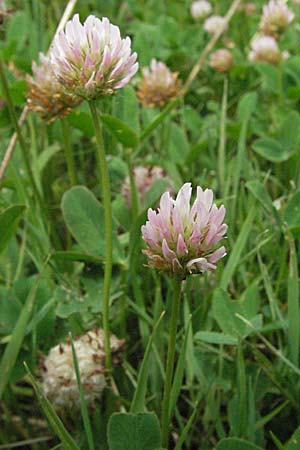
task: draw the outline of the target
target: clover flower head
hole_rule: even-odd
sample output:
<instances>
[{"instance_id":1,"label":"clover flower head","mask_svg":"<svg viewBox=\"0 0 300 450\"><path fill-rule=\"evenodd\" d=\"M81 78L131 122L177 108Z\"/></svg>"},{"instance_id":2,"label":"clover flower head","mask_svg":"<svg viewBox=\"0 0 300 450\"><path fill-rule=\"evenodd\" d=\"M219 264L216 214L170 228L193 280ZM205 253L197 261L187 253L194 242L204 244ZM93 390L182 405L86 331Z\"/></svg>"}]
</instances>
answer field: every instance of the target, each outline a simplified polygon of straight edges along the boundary
<instances>
[{"instance_id":1,"label":"clover flower head","mask_svg":"<svg viewBox=\"0 0 300 450\"><path fill-rule=\"evenodd\" d=\"M209 64L212 68L221 73L229 71L232 68L233 64L233 59L232 55L230 51L224 48L221 48L214 52L210 55Z\"/></svg>"},{"instance_id":2,"label":"clover flower head","mask_svg":"<svg viewBox=\"0 0 300 450\"><path fill-rule=\"evenodd\" d=\"M268 35L276 35L286 30L289 25L294 19L294 13L287 5L283 0L270 0L268 4L263 7L263 13L261 19L259 28L261 33Z\"/></svg>"},{"instance_id":3,"label":"clover flower head","mask_svg":"<svg viewBox=\"0 0 300 450\"><path fill-rule=\"evenodd\" d=\"M272 64L276 64L282 59L282 55L279 48L278 44L275 38L271 36L257 36L252 40L251 45L251 50L249 54L249 60L253 62L261 61L266 62Z\"/></svg>"},{"instance_id":4,"label":"clover flower head","mask_svg":"<svg viewBox=\"0 0 300 450\"><path fill-rule=\"evenodd\" d=\"M163 168L156 166L139 166L134 168L133 172L137 191L139 199L141 204L144 205L145 197L148 191L156 180L161 179L166 179L169 183L169 192L172 191L172 188L170 180L168 180L167 175ZM131 208L131 195L130 180L128 175L124 181L121 191L123 197L128 207Z\"/></svg>"},{"instance_id":5,"label":"clover flower head","mask_svg":"<svg viewBox=\"0 0 300 450\"><path fill-rule=\"evenodd\" d=\"M213 203L213 192L209 189L204 190L198 186L196 199L191 207L190 203L192 191L191 183L185 183L179 191L175 200L171 197L169 191L163 194L160 201L160 206L157 211L148 209L148 221L142 227L142 235L147 247L144 251L148 258L148 265L152 267L185 277L188 273L201 273L216 269L216 262L227 254L224 246L218 246L219 241L223 238L227 230L227 225L223 221L226 211L223 205L219 208Z\"/></svg>"},{"instance_id":6,"label":"clover flower head","mask_svg":"<svg viewBox=\"0 0 300 450\"><path fill-rule=\"evenodd\" d=\"M178 78L178 73L171 72L171 70L162 62L152 58L149 68L145 66L142 70L143 76L139 84L138 93L139 101L149 107L162 106L174 99L179 95L181 82Z\"/></svg>"},{"instance_id":7,"label":"clover flower head","mask_svg":"<svg viewBox=\"0 0 300 450\"><path fill-rule=\"evenodd\" d=\"M106 17L100 19L92 15L88 16L83 25L79 19L79 15L75 14L73 18L67 22L65 29L56 35L50 51L50 56L54 71L57 78L67 92L89 99L94 99L103 95L110 94L126 85L138 70L137 53L131 53L131 41L129 37L122 39L119 28L111 23Z\"/></svg>"},{"instance_id":8,"label":"clover flower head","mask_svg":"<svg viewBox=\"0 0 300 450\"><path fill-rule=\"evenodd\" d=\"M80 403L76 374L74 369L71 342L67 341L52 348L43 362L42 387L43 392L56 408L63 409L78 407ZM104 331L97 328L74 340L74 345L79 367L81 382L84 388L85 397L88 404L93 404L95 400L101 397L102 392L106 385L105 372ZM117 339L115 335L111 335L110 342L113 359L114 364L118 362L118 352L121 351L124 341Z\"/></svg>"},{"instance_id":9,"label":"clover flower head","mask_svg":"<svg viewBox=\"0 0 300 450\"><path fill-rule=\"evenodd\" d=\"M204 30L209 34L214 34L222 30L222 32L226 30L227 29L227 25L226 20L223 16L213 15L205 20L204 25Z\"/></svg>"},{"instance_id":10,"label":"clover flower head","mask_svg":"<svg viewBox=\"0 0 300 450\"><path fill-rule=\"evenodd\" d=\"M39 54L40 62L39 66L36 62L32 62L32 68L33 76L27 76L27 84L28 88L27 101L28 108L37 112L49 123L59 117L66 115L76 106L82 101L82 99L73 95L65 93L60 84L55 78L51 62L49 58L42 53Z\"/></svg>"},{"instance_id":11,"label":"clover flower head","mask_svg":"<svg viewBox=\"0 0 300 450\"><path fill-rule=\"evenodd\" d=\"M4 17L9 16L10 14L13 10L13 8L7 8L5 1L6 0L0 0L0 25L3 21Z\"/></svg>"},{"instance_id":12,"label":"clover flower head","mask_svg":"<svg viewBox=\"0 0 300 450\"><path fill-rule=\"evenodd\" d=\"M190 9L191 15L195 20L204 18L208 16L212 11L212 7L210 3L206 0L195 0L191 5Z\"/></svg>"}]
</instances>

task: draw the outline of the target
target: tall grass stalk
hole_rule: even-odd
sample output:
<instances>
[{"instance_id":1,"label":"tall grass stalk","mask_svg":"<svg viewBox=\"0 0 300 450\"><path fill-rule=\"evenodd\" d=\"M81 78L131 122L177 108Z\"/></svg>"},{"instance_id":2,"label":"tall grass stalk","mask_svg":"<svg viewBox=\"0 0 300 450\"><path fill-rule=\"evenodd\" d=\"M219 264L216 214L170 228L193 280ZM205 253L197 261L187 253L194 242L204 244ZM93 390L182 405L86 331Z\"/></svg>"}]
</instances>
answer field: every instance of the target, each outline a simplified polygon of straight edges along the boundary
<instances>
[{"instance_id":1,"label":"tall grass stalk","mask_svg":"<svg viewBox=\"0 0 300 450\"><path fill-rule=\"evenodd\" d=\"M182 280L179 278L174 278L172 308L170 325L169 338L167 359L166 370L166 374L164 388L164 393L162 405L162 417L161 421L162 425L162 446L166 449L168 446L169 425L170 419L170 402L172 382L173 374L174 370L175 348L176 342L177 326L179 315L180 308L181 290L181 286Z\"/></svg>"}]
</instances>

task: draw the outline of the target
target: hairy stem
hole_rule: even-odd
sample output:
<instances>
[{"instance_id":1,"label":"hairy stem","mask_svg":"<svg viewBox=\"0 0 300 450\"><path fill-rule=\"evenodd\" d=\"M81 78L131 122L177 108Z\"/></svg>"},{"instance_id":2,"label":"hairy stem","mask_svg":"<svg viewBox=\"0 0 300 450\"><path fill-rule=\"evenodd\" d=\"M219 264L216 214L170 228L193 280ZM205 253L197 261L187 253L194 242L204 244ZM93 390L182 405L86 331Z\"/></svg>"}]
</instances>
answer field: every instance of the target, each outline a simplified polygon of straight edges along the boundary
<instances>
[{"instance_id":1,"label":"hairy stem","mask_svg":"<svg viewBox=\"0 0 300 450\"><path fill-rule=\"evenodd\" d=\"M105 342L105 361L108 374L111 372L111 361L110 338L109 310L110 290L112 267L112 218L111 195L111 191L109 175L106 159L101 125L99 119L95 102L90 100L89 104L95 131L95 135L97 144L97 158L100 169L102 194L102 198L104 209L105 231L105 263L102 308L103 325Z\"/></svg>"}]
</instances>

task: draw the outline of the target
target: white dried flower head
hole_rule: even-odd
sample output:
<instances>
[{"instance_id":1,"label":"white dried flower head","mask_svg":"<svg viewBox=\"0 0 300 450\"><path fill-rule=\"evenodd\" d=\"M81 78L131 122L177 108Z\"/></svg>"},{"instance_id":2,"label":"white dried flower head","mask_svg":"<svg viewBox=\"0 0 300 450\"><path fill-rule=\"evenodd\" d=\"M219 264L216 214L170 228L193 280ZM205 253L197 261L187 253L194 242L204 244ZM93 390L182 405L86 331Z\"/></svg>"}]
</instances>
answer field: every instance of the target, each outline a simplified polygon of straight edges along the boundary
<instances>
[{"instance_id":1,"label":"white dried flower head","mask_svg":"<svg viewBox=\"0 0 300 450\"><path fill-rule=\"evenodd\" d=\"M294 19L294 14L292 10L287 6L286 2L279 0L270 0L268 4L263 7L263 12L259 26L261 33L268 35L276 35L286 30L289 25Z\"/></svg>"},{"instance_id":2,"label":"white dried flower head","mask_svg":"<svg viewBox=\"0 0 300 450\"><path fill-rule=\"evenodd\" d=\"M35 61L32 64L33 77L27 75L27 84L28 88L27 101L28 108L37 112L49 123L59 117L66 115L83 100L81 98L67 93L63 90L61 84L57 81L53 72L52 65L49 58L42 53L39 54L40 62L38 66Z\"/></svg>"},{"instance_id":3,"label":"white dried flower head","mask_svg":"<svg viewBox=\"0 0 300 450\"><path fill-rule=\"evenodd\" d=\"M163 168L156 166L138 166L133 170L136 187L139 200L142 206L144 205L145 196L155 181L163 178L167 180L169 185L169 191L172 192L172 188L170 180L167 177L167 175ZM122 186L121 192L128 207L131 208L131 195L130 180L127 175Z\"/></svg>"},{"instance_id":4,"label":"white dried flower head","mask_svg":"<svg viewBox=\"0 0 300 450\"><path fill-rule=\"evenodd\" d=\"M76 376L74 369L71 342L67 342L53 347L43 362L42 389L47 398L58 408L65 409L79 406L79 394ZM101 397L102 392L106 385L105 368L104 333L102 329L95 329L74 340L74 345L78 363L81 378L81 382L83 386L87 403L92 404L97 399ZM110 342L113 360L116 364L118 354L125 341L117 339L115 335L111 335Z\"/></svg>"},{"instance_id":5,"label":"white dried flower head","mask_svg":"<svg viewBox=\"0 0 300 450\"><path fill-rule=\"evenodd\" d=\"M252 40L251 45L251 50L249 54L249 60L253 62L261 61L273 64L277 64L281 59L282 56L277 42L275 38L271 36L257 36Z\"/></svg>"},{"instance_id":6,"label":"white dried flower head","mask_svg":"<svg viewBox=\"0 0 300 450\"><path fill-rule=\"evenodd\" d=\"M210 3L206 0L196 0L191 4L190 11L191 15L195 20L204 18L208 16L212 11L212 7Z\"/></svg>"},{"instance_id":7,"label":"white dried flower head","mask_svg":"<svg viewBox=\"0 0 300 450\"><path fill-rule=\"evenodd\" d=\"M232 68L233 64L233 58L231 53L228 49L222 48L214 52L210 55L209 63L212 68L221 73L229 71Z\"/></svg>"},{"instance_id":8,"label":"white dried flower head","mask_svg":"<svg viewBox=\"0 0 300 450\"><path fill-rule=\"evenodd\" d=\"M215 34L215 33L220 31L220 30L224 31L227 29L227 25L226 20L223 16L213 15L205 20L204 25L204 29L207 33L211 34Z\"/></svg>"},{"instance_id":9,"label":"white dried flower head","mask_svg":"<svg viewBox=\"0 0 300 450\"><path fill-rule=\"evenodd\" d=\"M191 183L185 183L179 191L175 201L168 192L161 195L160 206L156 212L150 208L148 212L148 221L142 227L142 235L147 247L144 251L148 258L148 265L155 268L185 277L188 273L201 273L216 269L216 262L227 254L224 246L219 247L218 243L224 236L227 230L227 225L223 221L226 211L222 204L219 209L213 202L213 191L209 189L204 190L198 185L197 194L194 204L190 204L192 189Z\"/></svg>"},{"instance_id":10,"label":"white dried flower head","mask_svg":"<svg viewBox=\"0 0 300 450\"><path fill-rule=\"evenodd\" d=\"M138 69L137 57L136 53L131 54L131 41L129 37L122 39L118 27L111 24L107 18L100 19L92 15L88 16L83 25L79 21L79 15L75 14L72 20L68 21L64 31L59 32L55 37L50 53L51 60L56 77L68 92L90 100L106 94L112 94L115 89L119 89L127 84Z\"/></svg>"},{"instance_id":11,"label":"white dried flower head","mask_svg":"<svg viewBox=\"0 0 300 450\"><path fill-rule=\"evenodd\" d=\"M162 106L174 99L179 95L181 82L178 78L178 72L173 72L162 62L152 58L149 68L145 66L142 70L143 76L139 84L138 91L138 97L141 102L150 108L156 106Z\"/></svg>"}]
</instances>

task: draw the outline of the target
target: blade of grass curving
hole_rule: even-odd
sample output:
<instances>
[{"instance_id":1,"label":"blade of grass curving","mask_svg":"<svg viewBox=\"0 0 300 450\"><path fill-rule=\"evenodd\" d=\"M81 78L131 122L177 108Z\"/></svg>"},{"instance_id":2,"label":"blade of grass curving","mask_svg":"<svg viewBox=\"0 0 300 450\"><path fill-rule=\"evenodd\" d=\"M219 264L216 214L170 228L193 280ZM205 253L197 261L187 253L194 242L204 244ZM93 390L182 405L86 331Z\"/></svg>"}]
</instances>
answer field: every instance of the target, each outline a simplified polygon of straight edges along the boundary
<instances>
[{"instance_id":1,"label":"blade of grass curving","mask_svg":"<svg viewBox=\"0 0 300 450\"><path fill-rule=\"evenodd\" d=\"M220 127L220 133L218 153L218 173L221 192L224 192L225 188L226 162L225 154L226 148L226 133L227 111L228 89L228 78L224 79L223 93L221 110Z\"/></svg>"},{"instance_id":2,"label":"blade of grass curving","mask_svg":"<svg viewBox=\"0 0 300 450\"><path fill-rule=\"evenodd\" d=\"M194 410L183 430L181 435L178 441L174 450L181 450L184 443L191 427L198 412L198 402L199 404L198 400L194 406Z\"/></svg>"},{"instance_id":3,"label":"blade of grass curving","mask_svg":"<svg viewBox=\"0 0 300 450\"><path fill-rule=\"evenodd\" d=\"M247 426L246 422L247 414L247 406L246 395L247 397L246 388L246 383L245 362L243 352L242 344L243 343L239 342L237 350L237 377L238 397L239 411L237 429L237 437L241 437L245 435L246 428Z\"/></svg>"},{"instance_id":4,"label":"blade of grass curving","mask_svg":"<svg viewBox=\"0 0 300 450\"><path fill-rule=\"evenodd\" d=\"M71 333L69 333L69 337L71 342L72 350L73 362L79 391L80 401L80 405L83 422L88 443L89 450L94 450L95 448L93 435L90 421L88 411L83 385L82 386L78 361L75 349L73 338Z\"/></svg>"},{"instance_id":5,"label":"blade of grass curving","mask_svg":"<svg viewBox=\"0 0 300 450\"><path fill-rule=\"evenodd\" d=\"M234 315L237 317L250 327L253 331L253 333L257 335L264 343L270 350L273 354L277 356L283 362L292 370L299 376L300 376L300 369L292 362L287 358L285 357L283 353L274 346L257 330L255 328L252 323L239 314L237 313Z\"/></svg>"},{"instance_id":6,"label":"blade of grass curving","mask_svg":"<svg viewBox=\"0 0 300 450\"><path fill-rule=\"evenodd\" d=\"M255 205L252 205L249 212L243 225L233 248L231 252L227 263L223 271L221 279L220 286L222 289L226 290L233 274L235 270L239 263L242 252L247 242L252 226L256 211Z\"/></svg>"},{"instance_id":7,"label":"blade of grass curving","mask_svg":"<svg viewBox=\"0 0 300 450\"><path fill-rule=\"evenodd\" d=\"M0 398L1 398L9 380L11 372L14 366L18 356L24 337L26 333L27 325L31 316L33 309L36 294L38 286L45 268L47 264L49 258L47 258L43 269L38 276L36 281L30 290L23 307L21 313L12 333L11 338L6 347L0 363L0 371L1 375L0 380Z\"/></svg>"},{"instance_id":8,"label":"blade of grass curving","mask_svg":"<svg viewBox=\"0 0 300 450\"><path fill-rule=\"evenodd\" d=\"M138 376L137 385L131 405L130 409L130 413L136 414L144 411L145 405L145 400L147 385L150 358L152 347L153 339L160 323L163 317L164 317L165 311L163 311L155 325L154 325L152 333L149 339L148 344L146 348L145 353L139 372Z\"/></svg>"},{"instance_id":9,"label":"blade of grass curving","mask_svg":"<svg viewBox=\"0 0 300 450\"><path fill-rule=\"evenodd\" d=\"M175 373L171 392L170 407L170 417L171 417L179 396L182 385L182 383L185 367L186 355L188 340L189 333L191 322L192 315L190 315L187 325L184 340L182 344L180 354L178 359Z\"/></svg>"},{"instance_id":10,"label":"blade of grass curving","mask_svg":"<svg viewBox=\"0 0 300 450\"><path fill-rule=\"evenodd\" d=\"M298 267L297 254L294 240L290 238L290 260L289 265L288 288L288 337L290 357L291 361L298 367L299 363L299 353L300 333L299 296L299 280Z\"/></svg>"},{"instance_id":11,"label":"blade of grass curving","mask_svg":"<svg viewBox=\"0 0 300 450\"><path fill-rule=\"evenodd\" d=\"M56 413L52 405L44 395L39 385L36 381L30 370L24 361L24 365L29 377L31 383L45 415L50 425L54 432L60 440L66 450L80 450L76 443L71 436L64 426L61 420Z\"/></svg>"}]
</instances>

